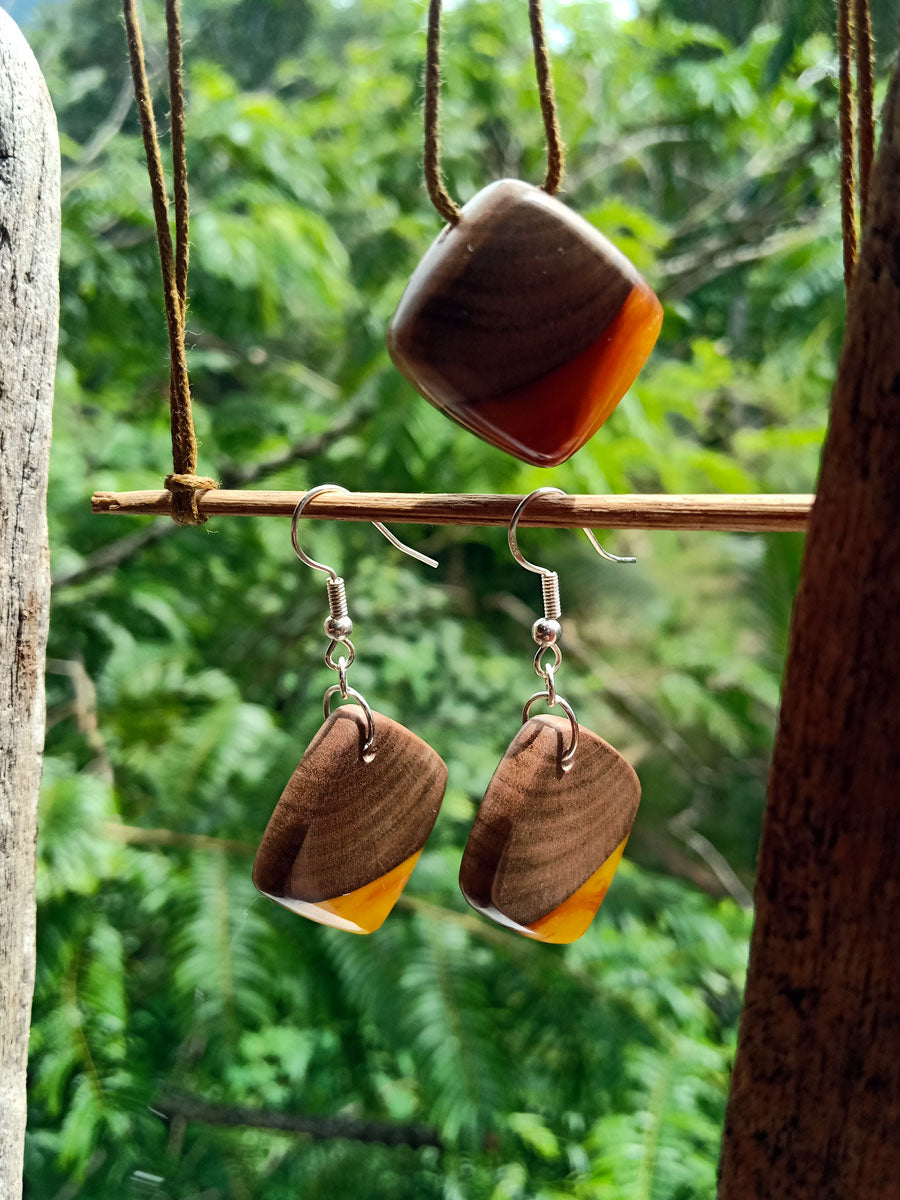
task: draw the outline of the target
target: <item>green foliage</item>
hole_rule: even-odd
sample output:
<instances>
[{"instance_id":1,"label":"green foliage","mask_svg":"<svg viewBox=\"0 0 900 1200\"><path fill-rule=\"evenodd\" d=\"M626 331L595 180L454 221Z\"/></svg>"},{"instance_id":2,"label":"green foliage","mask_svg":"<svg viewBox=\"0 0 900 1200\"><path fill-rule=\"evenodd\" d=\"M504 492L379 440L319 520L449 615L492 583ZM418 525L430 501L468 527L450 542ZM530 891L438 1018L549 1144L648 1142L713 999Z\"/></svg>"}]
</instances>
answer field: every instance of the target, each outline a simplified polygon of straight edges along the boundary
<instances>
[{"instance_id":1,"label":"green foliage","mask_svg":"<svg viewBox=\"0 0 900 1200\"><path fill-rule=\"evenodd\" d=\"M451 776L442 816L400 905L376 937L360 939L309 925L254 894L249 859L282 786L321 719L323 587L294 560L283 521L234 519L191 530L88 515L88 491L159 486L169 455L166 346L149 198L119 22L108 7L70 0L46 11L34 38L60 115L64 157L62 324L50 505L55 585L39 883L41 909L27 1174L31 1196L216 1198L457 1197L469 1200L703 1200L711 1195L746 954L750 883L801 539L636 533L609 541L638 555L638 567L609 568L577 536L527 530L528 553L560 570L566 613L564 695L638 766L645 796L628 857L592 930L568 950L522 942L468 913L455 885L460 852L478 800L533 688L529 628L537 607L535 580L510 562L502 530L412 529L409 540L442 561L433 575L393 553L367 526L310 526L310 548L345 572L358 636L354 682L378 708L409 725L445 757ZM383 332L410 271L439 227L420 182L422 11L378 0L289 5L273 0L189 0L185 16L192 210L190 358L203 472L295 490L327 480L373 490L526 491L549 479L466 435L416 397L388 363ZM552 478L568 491L812 490L843 316L836 174L834 51L818 25L793 33L770 6L740 5L731 29L707 6L667 3L622 22L595 0L548 6L557 89L570 156L566 198L631 255L665 300L666 326L652 360L608 426ZM543 161L526 21L513 0L471 0L446 11L445 156L450 190L465 199L493 176L540 178ZM264 1110L430 1125L442 1152L161 1119L154 1108L180 1092ZM145 5L163 131L160 5Z\"/></svg>"}]
</instances>

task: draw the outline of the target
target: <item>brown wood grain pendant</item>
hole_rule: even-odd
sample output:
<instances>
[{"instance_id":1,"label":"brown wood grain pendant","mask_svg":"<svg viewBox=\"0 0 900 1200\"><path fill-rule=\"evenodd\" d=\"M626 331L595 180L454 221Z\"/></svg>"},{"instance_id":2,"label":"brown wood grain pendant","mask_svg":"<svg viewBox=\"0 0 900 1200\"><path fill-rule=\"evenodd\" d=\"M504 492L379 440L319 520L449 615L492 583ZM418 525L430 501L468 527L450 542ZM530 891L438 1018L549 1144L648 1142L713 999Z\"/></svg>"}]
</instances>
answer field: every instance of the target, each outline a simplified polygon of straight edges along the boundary
<instances>
[{"instance_id":1,"label":"brown wood grain pendant","mask_svg":"<svg viewBox=\"0 0 900 1200\"><path fill-rule=\"evenodd\" d=\"M594 733L580 725L578 749L568 773L561 767L570 732L567 719L545 714L527 721L514 739L490 781L467 843L460 870L460 887L470 905L494 921L534 939L556 943L571 943L584 933L603 900L622 855L641 799L637 774L618 751Z\"/></svg>"},{"instance_id":2,"label":"brown wood grain pendant","mask_svg":"<svg viewBox=\"0 0 900 1200\"><path fill-rule=\"evenodd\" d=\"M358 705L345 705L332 712L309 745L272 814L254 862L252 876L255 886L272 900L319 923L362 934L372 933L384 922L409 878L439 812L447 780L447 767L435 751L405 727L373 711L376 752L371 762L363 762L362 751L367 729L365 715Z\"/></svg>"},{"instance_id":3,"label":"brown wood grain pendant","mask_svg":"<svg viewBox=\"0 0 900 1200\"><path fill-rule=\"evenodd\" d=\"M501 180L486 187L462 208L459 223L445 227L414 271L390 324L387 344L395 365L422 395L453 419L488 442L532 464L551 467L568 459L597 431L632 384L656 342L663 318L660 302L629 261L588 222L542 190L517 180Z\"/></svg>"}]
</instances>

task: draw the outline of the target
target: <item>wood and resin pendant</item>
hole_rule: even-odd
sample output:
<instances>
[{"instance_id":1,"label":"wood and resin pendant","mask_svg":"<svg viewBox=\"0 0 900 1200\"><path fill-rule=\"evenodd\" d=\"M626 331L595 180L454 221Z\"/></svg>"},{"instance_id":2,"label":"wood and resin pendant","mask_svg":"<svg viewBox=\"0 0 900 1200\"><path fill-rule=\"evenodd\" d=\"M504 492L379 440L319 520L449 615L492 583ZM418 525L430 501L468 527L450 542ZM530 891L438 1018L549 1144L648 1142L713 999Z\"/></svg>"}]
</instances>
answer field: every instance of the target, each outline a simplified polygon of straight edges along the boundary
<instances>
[{"instance_id":1,"label":"wood and resin pendant","mask_svg":"<svg viewBox=\"0 0 900 1200\"><path fill-rule=\"evenodd\" d=\"M578 750L568 771L563 769L563 758L570 733L570 721L550 714L528 719L514 739L491 779L466 845L460 871L460 887L469 904L493 921L534 939L554 943L571 943L584 933L602 903L626 845L640 801L640 785L636 773L619 752L591 731L579 725Z\"/></svg>"},{"instance_id":2,"label":"wood and resin pendant","mask_svg":"<svg viewBox=\"0 0 900 1200\"><path fill-rule=\"evenodd\" d=\"M276 806L255 857L252 876L256 889L281 905L316 922L363 935L378 929L393 907L410 876L438 814L447 780L447 767L435 751L405 727L378 712L373 712L376 752L369 762L363 758L368 726L363 709L356 704L335 708L309 745Z\"/></svg>"},{"instance_id":3,"label":"wood and resin pendant","mask_svg":"<svg viewBox=\"0 0 900 1200\"><path fill-rule=\"evenodd\" d=\"M542 190L518 180L501 180L485 188L462 208L459 223L445 227L414 271L390 324L387 342L394 363L422 395L447 415L488 442L534 465L552 467L565 461L595 433L630 387L656 342L663 318L660 302L629 261L588 222Z\"/></svg>"}]
</instances>

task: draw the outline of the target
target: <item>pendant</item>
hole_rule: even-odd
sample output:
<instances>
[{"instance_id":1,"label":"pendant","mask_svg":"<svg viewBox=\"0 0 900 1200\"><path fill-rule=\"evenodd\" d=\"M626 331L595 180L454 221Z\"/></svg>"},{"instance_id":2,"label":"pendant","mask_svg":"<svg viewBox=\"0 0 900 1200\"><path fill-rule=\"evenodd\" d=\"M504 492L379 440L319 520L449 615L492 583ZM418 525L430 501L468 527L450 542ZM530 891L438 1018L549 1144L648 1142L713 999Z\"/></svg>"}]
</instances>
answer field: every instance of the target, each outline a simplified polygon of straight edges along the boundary
<instances>
[{"instance_id":1,"label":"pendant","mask_svg":"<svg viewBox=\"0 0 900 1200\"><path fill-rule=\"evenodd\" d=\"M254 861L252 876L256 888L275 902L318 923L361 934L371 933L382 925L410 877L437 816L446 786L447 767L435 751L408 729L378 712L372 712L377 750L372 758L364 750L371 733L364 710L355 704L337 707L323 724L305 752L273 812Z\"/></svg>"},{"instance_id":2,"label":"pendant","mask_svg":"<svg viewBox=\"0 0 900 1200\"><path fill-rule=\"evenodd\" d=\"M588 222L542 190L518 180L501 180L486 187L462 208L459 223L444 228L414 271L390 324L387 341L394 364L426 399L461 425L493 445L529 463L544 467L559 465L581 448L605 421L636 378L656 342L663 316L660 302L629 261Z\"/></svg>"},{"instance_id":3,"label":"pendant","mask_svg":"<svg viewBox=\"0 0 900 1200\"><path fill-rule=\"evenodd\" d=\"M578 751L567 770L562 762L571 732L568 719L543 714L525 722L494 773L471 831L461 865L460 886L469 904L493 921L539 941L570 944L585 932L604 898L624 850L640 801L640 785L636 773L619 752L590 730L578 725Z\"/></svg>"}]
</instances>

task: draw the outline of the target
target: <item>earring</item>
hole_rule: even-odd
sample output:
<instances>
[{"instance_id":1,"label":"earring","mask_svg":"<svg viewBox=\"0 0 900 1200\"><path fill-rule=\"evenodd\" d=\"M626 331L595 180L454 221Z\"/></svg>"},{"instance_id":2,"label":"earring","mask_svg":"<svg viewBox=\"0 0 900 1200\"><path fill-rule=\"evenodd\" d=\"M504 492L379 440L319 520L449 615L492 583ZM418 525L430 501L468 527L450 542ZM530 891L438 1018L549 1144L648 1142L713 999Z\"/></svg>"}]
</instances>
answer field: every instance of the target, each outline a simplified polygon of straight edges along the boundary
<instances>
[{"instance_id":1,"label":"earring","mask_svg":"<svg viewBox=\"0 0 900 1200\"><path fill-rule=\"evenodd\" d=\"M370 708L363 696L346 681L356 654L350 635L354 626L348 611L344 581L332 568L309 557L298 544L297 523L308 503L323 492L347 490L327 483L308 491L294 511L291 528L292 546L303 563L330 576L326 582L330 612L323 625L330 642L324 656L327 666L338 673L338 682L326 690L323 703L325 721L306 750L276 806L255 857L251 878L258 890L281 905L319 923L361 934L373 933L383 923L407 883L438 814L446 785L447 767L435 751L405 727ZM372 523L397 549L434 568L437 562L403 544L380 522ZM330 710L335 696L354 703Z\"/></svg>"},{"instance_id":2,"label":"earring","mask_svg":"<svg viewBox=\"0 0 900 1200\"><path fill-rule=\"evenodd\" d=\"M559 488L542 487L525 497L516 508L507 533L512 556L526 569L541 576L544 616L533 623L532 634L538 647L533 665L546 687L528 698L522 711L522 725L492 777L467 842L460 869L460 887L468 903L495 922L534 939L554 943L571 943L584 933L603 900L622 855L641 799L637 774L618 751L593 732L579 725L570 704L556 691L556 672L562 660L559 581L557 573L527 561L519 550L515 531L522 513L533 498L551 493L564 494ZM548 715L529 717L532 706L541 699L563 711L564 717ZM583 530L601 556L612 562L635 562L606 553L590 530Z\"/></svg>"}]
</instances>

